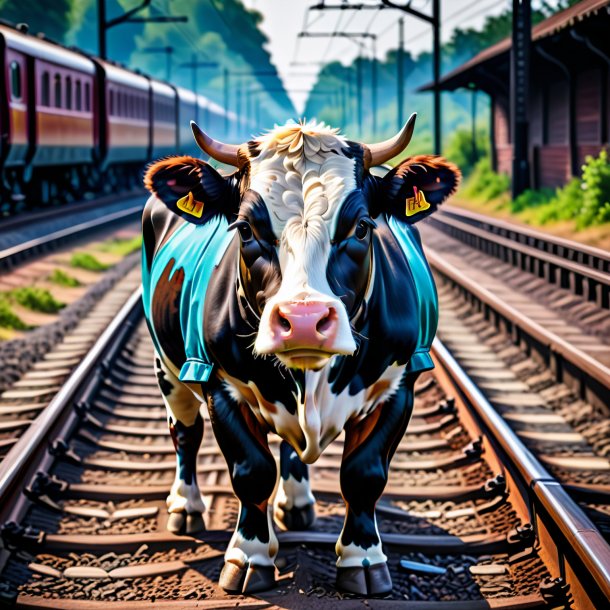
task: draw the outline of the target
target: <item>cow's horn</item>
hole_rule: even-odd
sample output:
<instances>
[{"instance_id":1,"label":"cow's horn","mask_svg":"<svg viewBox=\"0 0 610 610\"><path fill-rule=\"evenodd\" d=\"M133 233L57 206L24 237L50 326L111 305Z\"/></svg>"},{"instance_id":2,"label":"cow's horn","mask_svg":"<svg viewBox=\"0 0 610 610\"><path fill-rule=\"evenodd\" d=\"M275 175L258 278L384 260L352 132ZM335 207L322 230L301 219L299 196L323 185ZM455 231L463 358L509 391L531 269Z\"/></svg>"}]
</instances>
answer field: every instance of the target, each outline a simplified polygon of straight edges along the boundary
<instances>
[{"instance_id":1,"label":"cow's horn","mask_svg":"<svg viewBox=\"0 0 610 610\"><path fill-rule=\"evenodd\" d=\"M400 132L393 137L385 141L378 143L366 145L370 152L369 167L380 165L391 159L402 152L408 145L411 139L414 129L417 114L413 113L409 118Z\"/></svg>"},{"instance_id":2,"label":"cow's horn","mask_svg":"<svg viewBox=\"0 0 610 610\"><path fill-rule=\"evenodd\" d=\"M196 141L201 150L208 155L219 162L234 166L238 166L238 157L239 145L232 145L223 143L213 139L200 129L194 121L189 122Z\"/></svg>"}]
</instances>

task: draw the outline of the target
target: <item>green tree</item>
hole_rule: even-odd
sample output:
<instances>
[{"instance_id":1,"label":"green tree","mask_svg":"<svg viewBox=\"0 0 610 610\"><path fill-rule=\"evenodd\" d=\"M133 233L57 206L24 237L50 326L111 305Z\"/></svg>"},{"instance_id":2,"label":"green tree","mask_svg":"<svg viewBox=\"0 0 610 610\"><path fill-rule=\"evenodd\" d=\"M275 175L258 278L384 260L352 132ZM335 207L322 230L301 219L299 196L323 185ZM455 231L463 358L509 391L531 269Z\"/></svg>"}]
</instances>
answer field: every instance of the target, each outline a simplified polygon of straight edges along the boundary
<instances>
[{"instance_id":1,"label":"green tree","mask_svg":"<svg viewBox=\"0 0 610 610\"><path fill-rule=\"evenodd\" d=\"M0 0L0 15L3 19L15 23L28 23L31 34L41 32L51 39L61 42L72 25L72 0L55 0L51 2L44 2L44 8L39 0Z\"/></svg>"}]
</instances>

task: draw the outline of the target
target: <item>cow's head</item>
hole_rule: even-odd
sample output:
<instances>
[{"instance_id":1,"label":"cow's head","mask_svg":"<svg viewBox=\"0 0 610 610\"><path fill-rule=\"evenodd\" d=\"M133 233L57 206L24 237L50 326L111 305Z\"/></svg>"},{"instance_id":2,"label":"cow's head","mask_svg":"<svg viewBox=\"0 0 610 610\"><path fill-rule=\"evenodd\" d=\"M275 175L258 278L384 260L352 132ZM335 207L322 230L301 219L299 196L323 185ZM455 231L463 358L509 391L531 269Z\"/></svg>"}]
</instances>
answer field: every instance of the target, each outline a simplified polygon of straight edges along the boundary
<instances>
[{"instance_id":1,"label":"cow's head","mask_svg":"<svg viewBox=\"0 0 610 610\"><path fill-rule=\"evenodd\" d=\"M239 284L240 297L259 323L253 350L260 355L275 355L286 367L318 370L334 355L355 353L359 339L351 324L360 313L375 270L371 249L377 226L389 214L411 224L427 216L456 189L460 179L460 170L440 157L425 155L408 158L380 179L368 171L394 157L407 147L416 121L413 114L402 130L390 140L370 146L348 141L335 130L318 123L289 123L238 147L213 140L192 123L196 140L204 152L216 160L239 168L233 175L222 176L206 162L183 156L165 159L150 166L145 183L173 211L192 223L202 224L216 214L224 214L240 238Z\"/></svg>"}]
</instances>

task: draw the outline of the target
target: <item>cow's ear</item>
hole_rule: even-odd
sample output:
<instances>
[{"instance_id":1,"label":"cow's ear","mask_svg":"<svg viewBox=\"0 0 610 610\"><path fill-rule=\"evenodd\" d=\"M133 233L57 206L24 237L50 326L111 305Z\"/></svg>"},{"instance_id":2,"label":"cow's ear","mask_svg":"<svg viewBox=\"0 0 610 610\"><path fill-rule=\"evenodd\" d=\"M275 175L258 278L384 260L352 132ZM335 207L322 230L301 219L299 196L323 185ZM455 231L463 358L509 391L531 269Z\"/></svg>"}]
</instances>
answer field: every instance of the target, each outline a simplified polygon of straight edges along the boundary
<instances>
[{"instance_id":1,"label":"cow's ear","mask_svg":"<svg viewBox=\"0 0 610 610\"><path fill-rule=\"evenodd\" d=\"M216 214L223 214L229 217L234 213L236 188L232 176L224 177L206 162L189 156L176 156L162 159L151 164L145 173L144 180L145 187L164 202L169 209L189 222L196 224L203 224Z\"/></svg>"},{"instance_id":2,"label":"cow's ear","mask_svg":"<svg viewBox=\"0 0 610 610\"><path fill-rule=\"evenodd\" d=\"M417 222L435 211L439 205L455 192L461 180L461 173L455 165L438 156L428 155L420 155L408 158L390 171L381 181L381 190L379 199L377 203L379 210L410 223Z\"/></svg>"}]
</instances>

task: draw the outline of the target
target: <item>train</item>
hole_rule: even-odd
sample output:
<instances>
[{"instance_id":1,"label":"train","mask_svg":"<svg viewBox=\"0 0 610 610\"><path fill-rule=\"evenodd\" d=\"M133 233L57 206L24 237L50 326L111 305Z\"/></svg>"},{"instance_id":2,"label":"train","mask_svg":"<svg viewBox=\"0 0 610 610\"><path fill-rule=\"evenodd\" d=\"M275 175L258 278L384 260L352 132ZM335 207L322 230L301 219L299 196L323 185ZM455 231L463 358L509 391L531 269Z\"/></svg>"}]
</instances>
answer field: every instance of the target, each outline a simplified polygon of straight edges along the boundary
<instances>
[{"instance_id":1,"label":"train","mask_svg":"<svg viewBox=\"0 0 610 610\"><path fill-rule=\"evenodd\" d=\"M234 114L196 92L162 81L112 62L28 33L25 25L14 26L0 22L0 55L2 68L0 77L0 214L9 215L20 209L74 201L95 193L111 193L141 184L141 173L148 161L172 154L201 155L195 145L190 128L190 120L195 120L207 130L227 135L225 125L229 124L229 132L239 138L249 127Z\"/></svg>"}]
</instances>

